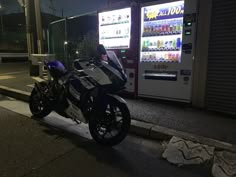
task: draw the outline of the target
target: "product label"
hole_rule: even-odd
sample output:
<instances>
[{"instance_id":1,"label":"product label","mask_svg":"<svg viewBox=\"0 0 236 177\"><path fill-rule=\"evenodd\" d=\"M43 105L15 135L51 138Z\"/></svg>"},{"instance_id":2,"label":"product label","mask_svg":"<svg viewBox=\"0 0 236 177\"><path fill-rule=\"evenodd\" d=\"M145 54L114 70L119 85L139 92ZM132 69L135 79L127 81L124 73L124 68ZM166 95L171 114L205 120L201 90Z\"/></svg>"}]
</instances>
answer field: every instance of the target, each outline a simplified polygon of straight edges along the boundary
<instances>
[{"instance_id":1,"label":"product label","mask_svg":"<svg viewBox=\"0 0 236 177\"><path fill-rule=\"evenodd\" d=\"M154 64L154 69L161 70L165 70L169 67L167 65L163 64Z\"/></svg>"},{"instance_id":2,"label":"product label","mask_svg":"<svg viewBox=\"0 0 236 177\"><path fill-rule=\"evenodd\" d=\"M144 7L144 21L151 21L156 20L167 19L174 18L183 17L184 11L184 1L177 1L179 2L169 3L157 5L152 6Z\"/></svg>"}]
</instances>

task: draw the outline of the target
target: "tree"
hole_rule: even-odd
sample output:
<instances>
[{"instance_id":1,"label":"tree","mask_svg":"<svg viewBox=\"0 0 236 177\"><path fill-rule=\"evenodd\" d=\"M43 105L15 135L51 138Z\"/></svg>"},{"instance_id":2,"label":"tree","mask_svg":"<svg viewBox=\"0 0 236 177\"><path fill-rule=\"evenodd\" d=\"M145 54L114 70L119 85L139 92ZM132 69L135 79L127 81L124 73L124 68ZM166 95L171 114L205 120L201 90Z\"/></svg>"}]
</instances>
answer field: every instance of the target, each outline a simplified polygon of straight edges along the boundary
<instances>
[{"instance_id":1,"label":"tree","mask_svg":"<svg viewBox=\"0 0 236 177\"><path fill-rule=\"evenodd\" d=\"M94 31L89 31L85 36L84 34L82 41L80 43L79 42L77 47L78 49L78 56L81 57L95 57L96 55L96 48L98 43L97 42L97 33Z\"/></svg>"}]
</instances>

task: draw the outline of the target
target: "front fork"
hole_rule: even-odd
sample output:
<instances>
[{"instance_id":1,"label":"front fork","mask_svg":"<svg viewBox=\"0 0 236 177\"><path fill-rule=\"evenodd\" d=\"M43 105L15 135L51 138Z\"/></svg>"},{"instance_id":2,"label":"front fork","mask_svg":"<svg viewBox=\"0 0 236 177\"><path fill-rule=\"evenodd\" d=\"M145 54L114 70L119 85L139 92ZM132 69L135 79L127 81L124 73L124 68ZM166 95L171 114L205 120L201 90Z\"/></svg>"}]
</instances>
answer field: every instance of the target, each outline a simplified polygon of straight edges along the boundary
<instances>
[{"instance_id":1,"label":"front fork","mask_svg":"<svg viewBox=\"0 0 236 177\"><path fill-rule=\"evenodd\" d=\"M51 92L49 82L38 82L40 83L35 83L35 88L40 97L46 102L50 104L48 105L51 105L53 99L51 98L53 98L51 93L49 92Z\"/></svg>"}]
</instances>

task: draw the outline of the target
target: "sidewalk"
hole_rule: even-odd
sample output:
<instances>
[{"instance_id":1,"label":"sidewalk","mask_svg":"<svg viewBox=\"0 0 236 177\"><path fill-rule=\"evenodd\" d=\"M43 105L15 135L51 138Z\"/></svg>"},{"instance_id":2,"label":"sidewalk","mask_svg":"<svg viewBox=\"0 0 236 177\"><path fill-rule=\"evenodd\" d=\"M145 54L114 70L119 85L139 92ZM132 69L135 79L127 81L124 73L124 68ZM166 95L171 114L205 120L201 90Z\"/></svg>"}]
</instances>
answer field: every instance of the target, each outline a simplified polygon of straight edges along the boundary
<instances>
[{"instance_id":1,"label":"sidewalk","mask_svg":"<svg viewBox=\"0 0 236 177\"><path fill-rule=\"evenodd\" d=\"M236 145L236 119L226 115L218 114L197 109L193 108L189 105L180 104L161 101L155 100L148 100L143 98L137 99L131 99L125 98L128 103L132 118L139 121L133 121L137 126L133 125L133 129L138 127L141 132L144 136L148 136L152 134L152 130L159 129L155 132L163 133L162 130L166 132L164 134L171 135L175 132L182 135L180 132L187 133L182 136L192 137L192 135L196 135L197 137L201 137L201 139L207 138L232 144ZM0 93L7 93L1 90L8 89L12 90L13 89L21 91L27 95L29 95L35 81L29 77L28 68L26 63L17 67L13 64L0 64ZM156 136L153 134L154 138Z\"/></svg>"},{"instance_id":2,"label":"sidewalk","mask_svg":"<svg viewBox=\"0 0 236 177\"><path fill-rule=\"evenodd\" d=\"M187 167L179 168L164 161L162 157L162 153L164 149L162 142L154 141L134 136L127 136L125 140L120 144L112 148L103 148L93 141L86 124L78 125L74 122L68 119L64 119L54 113L41 120L32 119L26 103L12 99L5 98L0 96L0 110L1 114L0 119L0 138L1 142L0 147L0 176L3 177L90 177L154 177L169 177L174 175L176 177L211 177L210 173L211 169L210 165L198 167ZM19 104L17 110L9 111L14 105ZM2 107L4 104L7 108ZM11 103L9 107L6 106Z\"/></svg>"}]
</instances>

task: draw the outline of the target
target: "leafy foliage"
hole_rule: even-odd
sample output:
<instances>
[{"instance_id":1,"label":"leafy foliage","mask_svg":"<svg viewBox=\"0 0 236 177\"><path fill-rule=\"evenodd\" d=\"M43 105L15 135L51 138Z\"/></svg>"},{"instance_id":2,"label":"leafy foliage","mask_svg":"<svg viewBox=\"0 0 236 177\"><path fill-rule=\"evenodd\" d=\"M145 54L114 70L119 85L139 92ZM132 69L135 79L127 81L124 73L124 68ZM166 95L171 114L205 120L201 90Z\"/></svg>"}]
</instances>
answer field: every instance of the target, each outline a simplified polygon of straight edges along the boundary
<instances>
[{"instance_id":1,"label":"leafy foliage","mask_svg":"<svg viewBox=\"0 0 236 177\"><path fill-rule=\"evenodd\" d=\"M84 36L81 42L80 43L79 42L77 47L78 49L78 57L95 57L96 55L97 39L97 33L94 31L90 31L85 35Z\"/></svg>"}]
</instances>

